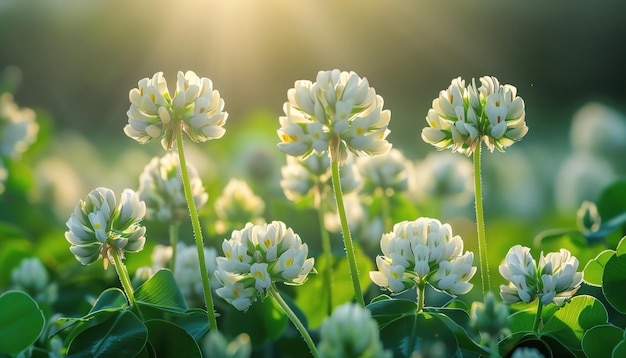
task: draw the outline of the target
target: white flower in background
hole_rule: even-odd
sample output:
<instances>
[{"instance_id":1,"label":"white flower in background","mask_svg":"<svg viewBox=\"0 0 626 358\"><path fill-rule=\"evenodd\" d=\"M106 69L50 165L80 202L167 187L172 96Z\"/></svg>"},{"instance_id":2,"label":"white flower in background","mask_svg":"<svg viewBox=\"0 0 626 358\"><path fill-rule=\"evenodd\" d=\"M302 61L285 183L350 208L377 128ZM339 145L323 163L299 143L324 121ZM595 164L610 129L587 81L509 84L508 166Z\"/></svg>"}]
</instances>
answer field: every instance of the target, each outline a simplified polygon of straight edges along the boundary
<instances>
[{"instance_id":1,"label":"white flower in background","mask_svg":"<svg viewBox=\"0 0 626 358\"><path fill-rule=\"evenodd\" d=\"M354 232L358 231L359 227L365 224L366 216L365 210L361 202L359 195L355 192L351 192L343 195L343 200L346 211L346 214L350 231ZM337 233L341 231L341 224L335 201L334 196L328 196L329 205L326 205L326 209L324 212L324 225L326 229L331 232Z\"/></svg>"},{"instance_id":2,"label":"white flower in background","mask_svg":"<svg viewBox=\"0 0 626 358\"><path fill-rule=\"evenodd\" d=\"M289 155L300 157L306 157L314 151L319 153L330 150L334 152L337 148L340 162L345 159L348 150L357 155L373 155L386 153L392 145L385 140L389 132L387 128L390 118L390 110L383 110L383 100L369 84L366 78L361 78L355 73L336 70L318 72L315 84L307 80L296 81L294 87L288 91L288 100L283 107L285 115L279 118L281 128L277 131L281 141L278 145L279 149Z\"/></svg>"},{"instance_id":3,"label":"white flower in background","mask_svg":"<svg viewBox=\"0 0 626 358\"><path fill-rule=\"evenodd\" d=\"M19 159L24 152L35 142L38 132L39 126L35 120L36 115L34 111L28 108L19 108L13 100L13 96L7 92L0 95L0 156L4 156L8 158Z\"/></svg>"},{"instance_id":4,"label":"white flower in background","mask_svg":"<svg viewBox=\"0 0 626 358\"><path fill-rule=\"evenodd\" d=\"M221 195L215 202L215 213L218 219L215 224L217 232L222 234L234 228L242 226L249 222L256 223L263 223L264 219L265 203L260 197L255 195L246 181L238 179L231 179L224 189Z\"/></svg>"},{"instance_id":5,"label":"white flower in background","mask_svg":"<svg viewBox=\"0 0 626 358\"><path fill-rule=\"evenodd\" d=\"M469 202L473 199L473 167L470 159L447 152L434 152L427 155L425 159L415 165L413 179L410 184L411 188L415 195L421 198L439 198L451 200L459 205L463 205Z\"/></svg>"},{"instance_id":6,"label":"white flower in background","mask_svg":"<svg viewBox=\"0 0 626 358\"><path fill-rule=\"evenodd\" d=\"M579 260L566 249L544 255L542 251L538 265L531 255L529 248L516 245L509 250L504 261L499 267L500 273L510 284L500 286L500 293L504 302L510 304L522 301L528 303L534 301L538 296L544 306L551 302L561 307L579 290L583 277L583 272L578 272Z\"/></svg>"},{"instance_id":7,"label":"white flower in background","mask_svg":"<svg viewBox=\"0 0 626 358\"><path fill-rule=\"evenodd\" d=\"M480 78L481 87L477 87L474 79L467 87L461 77L453 79L448 89L440 91L439 97L433 100L432 107L428 112L426 119L429 126L422 130L422 140L441 149L449 148L470 156L483 140L491 152L495 149L502 151L527 134L528 129L525 123L525 111L523 99L517 95L517 88L509 84L501 85L495 77L485 76Z\"/></svg>"},{"instance_id":8,"label":"white flower in background","mask_svg":"<svg viewBox=\"0 0 626 358\"><path fill-rule=\"evenodd\" d=\"M174 152L168 152L162 158L154 157L144 169L139 178L139 188L137 192L141 200L146 203L148 219L156 220L166 222L175 221L180 222L188 219L189 214L182 181L181 176L178 155ZM194 166L187 164L188 172L192 195L196 206L199 209L208 201L208 196L197 171Z\"/></svg>"},{"instance_id":9,"label":"white flower in background","mask_svg":"<svg viewBox=\"0 0 626 358\"><path fill-rule=\"evenodd\" d=\"M211 330L206 336L203 341L203 352L205 357L236 358L247 358L251 356L252 350L251 340L248 334L242 333L229 342L218 330Z\"/></svg>"},{"instance_id":10,"label":"white flower in background","mask_svg":"<svg viewBox=\"0 0 626 358\"><path fill-rule=\"evenodd\" d=\"M176 248L176 253L177 257L174 269L174 277L180 290L185 298L187 303L192 307L202 307L204 304L203 288L197 249L194 245L187 245L179 241ZM206 268L209 275L209 279L212 289L216 289L220 285L212 274L217 268L217 250L211 247L204 247L204 252ZM158 256L153 251L153 259ZM162 267L167 267L167 263Z\"/></svg>"},{"instance_id":11,"label":"white flower in background","mask_svg":"<svg viewBox=\"0 0 626 358\"><path fill-rule=\"evenodd\" d=\"M535 348L531 347L520 347L516 349L515 350L512 355L511 358L544 358L544 356L540 351Z\"/></svg>"},{"instance_id":12,"label":"white flower in background","mask_svg":"<svg viewBox=\"0 0 626 358\"><path fill-rule=\"evenodd\" d=\"M142 250L145 242L145 228L139 224L146 212L146 206L135 192L129 189L124 190L118 203L112 190L100 187L91 191L84 200L80 200L66 225L69 229L65 234L65 238L71 245L70 249L78 261L85 265L95 262L98 258L103 257L105 269L113 249L123 256L124 252L137 252Z\"/></svg>"},{"instance_id":13,"label":"white flower in background","mask_svg":"<svg viewBox=\"0 0 626 358\"><path fill-rule=\"evenodd\" d=\"M314 153L303 159L287 156L287 164L281 168L282 179L280 182L286 197L290 200L296 202L304 199L312 195L312 190L316 183L328 183L323 188L331 188L331 173L330 158L324 153ZM356 167L351 160L345 160L340 169L340 180L343 194L348 194L360 188L362 183L362 179Z\"/></svg>"},{"instance_id":14,"label":"white flower in background","mask_svg":"<svg viewBox=\"0 0 626 358\"><path fill-rule=\"evenodd\" d=\"M144 78L138 82L138 87L130 90L129 95L131 106L127 113L128 123L124 129L126 135L142 143L146 143L155 138L162 138L161 143L166 150L172 149L177 131L182 129L194 142L203 142L213 139L221 138L226 131L223 127L229 115L224 111L224 101L220 97L219 92L213 89L212 81L207 78L200 78L192 70L184 73L179 71L177 75L176 89L173 98L169 92L166 81L161 71L157 73L151 78Z\"/></svg>"},{"instance_id":15,"label":"white flower in background","mask_svg":"<svg viewBox=\"0 0 626 358\"><path fill-rule=\"evenodd\" d=\"M392 149L386 153L373 157L361 157L357 158L357 166L360 173L364 180L366 188L381 188L383 191L392 190L396 192L402 192L407 191L409 179L408 175L410 166L413 164L406 159L402 152L396 149Z\"/></svg>"},{"instance_id":16,"label":"white flower in background","mask_svg":"<svg viewBox=\"0 0 626 358\"><path fill-rule=\"evenodd\" d=\"M578 151L614 159L622 159L623 154L626 149L626 143L623 138L626 138L626 118L623 114L608 106L597 102L589 102L576 111L573 117L570 132L570 140L574 149Z\"/></svg>"},{"instance_id":17,"label":"white flower in background","mask_svg":"<svg viewBox=\"0 0 626 358\"><path fill-rule=\"evenodd\" d=\"M336 308L330 317L326 317L323 322L320 329L320 341L317 347L321 358L327 358L360 357L375 358L391 357L393 353L384 350L379 338L379 328L377 322L371 317L371 313L366 309L354 303L346 303Z\"/></svg>"},{"instance_id":18,"label":"white flower in background","mask_svg":"<svg viewBox=\"0 0 626 358\"><path fill-rule=\"evenodd\" d=\"M28 293L39 303L52 304L58 299L58 286L55 282L50 282L48 272L39 258L33 257L31 258L24 258L17 267L13 268L11 272L11 280L13 289L24 291Z\"/></svg>"},{"instance_id":19,"label":"white flower in background","mask_svg":"<svg viewBox=\"0 0 626 358\"><path fill-rule=\"evenodd\" d=\"M476 267L472 266L474 253L468 252L463 253L463 242L460 236L453 236L451 226L434 219L422 217L414 221L405 221L395 224L392 232L383 234L380 244L383 255L379 255L376 260L378 271L370 271L370 277L374 283L383 288L389 289L393 293L400 293L417 285L423 286L427 282L435 288L453 295L464 294L470 291L473 285L468 282L476 272Z\"/></svg>"},{"instance_id":20,"label":"white flower in background","mask_svg":"<svg viewBox=\"0 0 626 358\"><path fill-rule=\"evenodd\" d=\"M300 285L305 281L309 273L313 270L314 258L308 258L308 247L292 229L287 227L283 222L275 221L271 223L255 225L249 222L243 229L233 231L230 240L224 240L223 246L224 256L217 257L217 268L215 275L223 287L217 288L216 293L239 310L244 311L260 297L264 297L271 284L275 282L282 282L292 285Z\"/></svg>"}]
</instances>

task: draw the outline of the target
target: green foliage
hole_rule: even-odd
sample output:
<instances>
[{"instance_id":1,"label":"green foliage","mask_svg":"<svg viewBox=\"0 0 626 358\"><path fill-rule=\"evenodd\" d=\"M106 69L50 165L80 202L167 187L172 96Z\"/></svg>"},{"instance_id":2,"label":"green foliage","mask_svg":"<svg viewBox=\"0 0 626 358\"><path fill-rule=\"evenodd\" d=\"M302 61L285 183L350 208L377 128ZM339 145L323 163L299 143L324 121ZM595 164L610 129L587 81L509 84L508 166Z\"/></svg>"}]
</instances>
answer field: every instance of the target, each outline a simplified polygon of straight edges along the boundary
<instances>
[{"instance_id":1,"label":"green foliage","mask_svg":"<svg viewBox=\"0 0 626 358\"><path fill-rule=\"evenodd\" d=\"M0 296L0 323L0 353L15 355L24 350L34 343L43 331L45 324L45 318L43 313L39 308L37 304L30 296L23 292L19 291L8 291Z\"/></svg>"}]
</instances>

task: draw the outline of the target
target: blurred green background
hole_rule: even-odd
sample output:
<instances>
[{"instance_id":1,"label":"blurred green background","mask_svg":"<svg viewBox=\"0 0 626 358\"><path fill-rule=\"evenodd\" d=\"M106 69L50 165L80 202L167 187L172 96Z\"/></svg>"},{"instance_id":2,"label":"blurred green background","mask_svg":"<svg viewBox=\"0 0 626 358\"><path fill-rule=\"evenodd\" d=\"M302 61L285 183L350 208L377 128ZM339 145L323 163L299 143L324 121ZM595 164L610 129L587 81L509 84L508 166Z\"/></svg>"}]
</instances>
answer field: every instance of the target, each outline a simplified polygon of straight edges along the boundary
<instances>
[{"instance_id":1,"label":"blurred green background","mask_svg":"<svg viewBox=\"0 0 626 358\"><path fill-rule=\"evenodd\" d=\"M622 43L626 37L625 2L405 1L175 1L44 1L0 0L0 70L17 67L19 72L5 71L5 76L20 76L19 86L13 89L17 105L37 109L49 136L34 158L36 180L71 182L71 190L56 195L67 203L58 216L64 221L79 198L96 186L108 186L118 191L125 187L136 187L136 178L151 156L163 154L157 142L141 147L123 134L129 102L127 93L141 79L162 70L172 88L177 71L193 70L200 76L209 77L224 98L229 115L225 139L194 147L196 163L207 182L218 181L211 203L230 176L265 175L278 181L280 163L263 169L265 158L285 159L275 148L278 119L289 88L299 79L315 80L317 71L332 69L352 70L365 77L385 100L385 108L392 110L389 140L411 160L419 161L435 150L419 138L431 102L457 75L469 80L485 75L495 75L501 82L515 85L525 102L529 134L506 153L483 156L487 215L515 217L534 223L545 214L559 211L571 219L581 199L593 199L603 185L624 175L622 154L626 154L619 138L594 152L590 162L607 161L609 175L573 158L572 168L562 168L574 151L570 126L578 110L591 101L600 102L623 125L626 106L626 49ZM590 176L571 185L571 193L557 194L563 180L576 171ZM268 193L261 181L254 190ZM73 178L66 167L80 172ZM611 133L611 127L597 133ZM56 162L45 156L55 154ZM530 228L533 234L543 227Z\"/></svg>"}]
</instances>

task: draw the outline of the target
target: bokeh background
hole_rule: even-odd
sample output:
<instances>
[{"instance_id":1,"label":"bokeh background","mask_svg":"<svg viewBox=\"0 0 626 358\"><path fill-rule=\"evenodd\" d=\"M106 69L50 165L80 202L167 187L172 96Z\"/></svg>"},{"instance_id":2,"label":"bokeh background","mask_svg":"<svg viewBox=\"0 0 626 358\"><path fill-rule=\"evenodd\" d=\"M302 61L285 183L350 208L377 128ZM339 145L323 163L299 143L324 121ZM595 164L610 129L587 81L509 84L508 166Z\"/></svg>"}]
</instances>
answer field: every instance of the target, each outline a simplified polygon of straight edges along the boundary
<instances>
[{"instance_id":1,"label":"bokeh background","mask_svg":"<svg viewBox=\"0 0 626 358\"><path fill-rule=\"evenodd\" d=\"M626 153L626 45L626 3L618 1L593 2L449 1L239 1L126 1L0 0L0 69L6 90L13 92L16 104L38 110L43 142L30 157L36 187L29 199L49 195L56 204L55 213L62 225L79 198L98 185L116 189L137 186L137 176L152 156L163 154L158 142L141 146L125 136L122 130L127 121L128 91L141 79L161 70L172 87L178 70L192 70L201 76L210 78L224 99L229 116L225 138L202 145L190 145L191 156L208 185L213 201L230 177L256 179L253 189L265 195L276 194L266 187L277 184L284 156L275 149L278 120L288 89L299 79L314 80L318 71L332 69L351 70L368 79L392 113L389 140L409 158L417 163L436 150L419 138L431 102L457 75L469 80L485 75L495 75L501 82L515 85L526 104L527 136L506 152L483 155L485 202L488 218L512 219L523 224L529 237L555 223L544 218L563 217L565 225L574 225L574 214L583 199L594 200L603 187L626 174L623 157Z\"/></svg>"}]
</instances>

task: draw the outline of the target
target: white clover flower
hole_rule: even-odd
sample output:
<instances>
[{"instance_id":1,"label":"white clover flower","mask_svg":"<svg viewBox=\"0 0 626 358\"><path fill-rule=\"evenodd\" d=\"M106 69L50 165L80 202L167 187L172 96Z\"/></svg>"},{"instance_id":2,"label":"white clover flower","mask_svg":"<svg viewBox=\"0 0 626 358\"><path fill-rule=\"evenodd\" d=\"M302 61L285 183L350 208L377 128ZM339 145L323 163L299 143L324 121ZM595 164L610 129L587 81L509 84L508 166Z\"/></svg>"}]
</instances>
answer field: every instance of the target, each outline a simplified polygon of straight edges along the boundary
<instances>
[{"instance_id":1,"label":"white clover flower","mask_svg":"<svg viewBox=\"0 0 626 358\"><path fill-rule=\"evenodd\" d=\"M379 338L379 330L377 322L371 317L371 313L366 309L357 304L351 303L346 303L336 308L330 317L325 318L320 329L320 341L318 345L318 349L320 357L325 358L359 357L370 358L376 358L391 357L393 353L384 350Z\"/></svg>"},{"instance_id":2,"label":"white clover flower","mask_svg":"<svg viewBox=\"0 0 626 358\"><path fill-rule=\"evenodd\" d=\"M209 357L232 358L250 358L252 351L252 347L249 335L245 333L241 333L230 342L217 330L211 330L206 336L203 341L203 350L204 356Z\"/></svg>"},{"instance_id":3,"label":"white clover flower","mask_svg":"<svg viewBox=\"0 0 626 358\"><path fill-rule=\"evenodd\" d=\"M360 157L357 161L358 170L364 179L366 187L379 188L386 190L391 190L401 192L407 191L409 179L408 175L410 166L412 166L411 162L406 159L402 152L396 149L393 149L382 155L374 157Z\"/></svg>"},{"instance_id":4,"label":"white clover flower","mask_svg":"<svg viewBox=\"0 0 626 358\"><path fill-rule=\"evenodd\" d=\"M192 70L184 73L179 71L177 75L176 90L172 99L162 72L156 73L151 79L145 78L138 82L138 88L134 88L129 92L130 108L127 113L128 123L124 129L126 135L142 143L146 143L152 139L161 137L162 146L167 150L172 149L177 131L182 129L194 142L203 142L213 139L221 138L226 131L223 127L229 115L223 111L224 103L217 90L213 90L211 79L198 77Z\"/></svg>"},{"instance_id":5,"label":"white clover flower","mask_svg":"<svg viewBox=\"0 0 626 358\"><path fill-rule=\"evenodd\" d=\"M295 202L302 200L311 196L314 187L316 183L331 183L331 172L330 159L325 152L319 153L315 152L303 159L287 156L287 164L281 168L282 177L280 184L287 198ZM340 168L341 173L340 180L343 194L347 194L357 190L361 187L362 182L362 178L353 162L349 160L351 155ZM330 188L330 185L326 185L325 188Z\"/></svg>"},{"instance_id":6,"label":"white clover flower","mask_svg":"<svg viewBox=\"0 0 626 358\"><path fill-rule=\"evenodd\" d=\"M249 222L256 223L260 223L264 222L263 216L265 209L265 203L260 197L255 195L249 185L244 180L236 179L231 179L223 190L222 195L215 201L215 213L218 219L215 224L218 233L222 234L236 227L240 227Z\"/></svg>"},{"instance_id":7,"label":"white clover flower","mask_svg":"<svg viewBox=\"0 0 626 358\"><path fill-rule=\"evenodd\" d=\"M382 235L380 244L383 255L376 258L378 270L370 272L370 277L374 283L395 293L400 293L417 285L422 286L428 283L437 289L454 295L467 293L474 286L468 282L476 272L476 267L472 266L474 253L468 252L463 253L463 242L459 235L453 236L451 226L434 219L422 217L414 221L404 221L394 225L393 231Z\"/></svg>"},{"instance_id":8,"label":"white clover flower","mask_svg":"<svg viewBox=\"0 0 626 358\"><path fill-rule=\"evenodd\" d=\"M369 84L366 78L361 78L355 73L336 70L318 72L315 84L305 79L296 81L294 87L288 91L288 100L283 107L285 115L279 118L281 128L277 131L281 141L278 145L279 149L289 155L300 157L306 157L314 151L319 153L330 150L332 154L338 148L338 157L341 163L345 158L348 150L357 155L375 155L387 152L391 146L385 139L390 132L387 128L390 118L390 110L383 110L383 100Z\"/></svg>"},{"instance_id":9,"label":"white clover flower","mask_svg":"<svg viewBox=\"0 0 626 358\"><path fill-rule=\"evenodd\" d=\"M118 205L113 190L100 187L91 191L84 200L80 200L66 225L69 229L65 234L65 238L71 245L70 249L78 261L85 265L95 262L98 258L103 257L105 269L113 249L123 256L124 252L137 252L142 250L145 242L145 228L139 224L146 212L145 204L134 191L127 189L123 191Z\"/></svg>"},{"instance_id":10,"label":"white clover flower","mask_svg":"<svg viewBox=\"0 0 626 358\"><path fill-rule=\"evenodd\" d=\"M473 197L473 167L470 159L447 152L435 152L427 155L425 159L415 165L413 179L410 184L411 190L417 196L422 198L428 197L448 199L461 205L468 203Z\"/></svg>"},{"instance_id":11,"label":"white clover flower","mask_svg":"<svg viewBox=\"0 0 626 358\"><path fill-rule=\"evenodd\" d=\"M249 222L243 229L233 231L230 240L224 240L222 247L224 252L224 256L217 257L217 268L215 275L223 287L217 288L216 293L239 310L244 311L260 297L264 298L267 293L267 289L275 282L281 282L292 285L299 285L305 282L309 273L313 270L314 258L308 258L308 247L292 229L287 227L283 222L275 221L268 224L261 224L255 225Z\"/></svg>"},{"instance_id":12,"label":"white clover flower","mask_svg":"<svg viewBox=\"0 0 626 358\"><path fill-rule=\"evenodd\" d=\"M176 253L177 257L174 269L174 278L186 301L190 306L197 307L204 305L204 299L202 281L197 249L194 245L187 245L179 241L176 248ZM214 278L212 274L217 268L217 250L211 247L204 247L204 252L206 268L210 275L210 280L211 288L214 289L221 286ZM171 258L171 247L165 252L161 252L162 248L158 250L155 246L152 257L154 266L158 260L165 259L165 255L169 252ZM167 266L167 261L165 261L159 269Z\"/></svg>"},{"instance_id":13,"label":"white clover flower","mask_svg":"<svg viewBox=\"0 0 626 358\"><path fill-rule=\"evenodd\" d=\"M439 97L433 100L432 107L428 112L426 119L429 126L422 130L422 139L440 149L451 148L453 152L457 151L470 156L483 140L491 152L495 149L502 151L527 134L528 129L525 123L525 112L523 99L517 95L517 89L511 85L501 85L495 77L485 76L480 78L481 86L477 88L474 80L466 88L465 81L459 77L452 80L448 89L440 91Z\"/></svg>"},{"instance_id":14,"label":"white clover flower","mask_svg":"<svg viewBox=\"0 0 626 358\"><path fill-rule=\"evenodd\" d=\"M19 108L13 100L13 96L9 93L4 93L0 95L0 156L4 156L8 158L17 159L35 142L38 132L39 126L35 120L36 116L34 111L28 108Z\"/></svg>"},{"instance_id":15,"label":"white clover flower","mask_svg":"<svg viewBox=\"0 0 626 358\"><path fill-rule=\"evenodd\" d=\"M139 178L139 188L137 192L141 200L145 201L147 208L147 218L164 222L177 221L179 222L187 219L189 215L180 170L178 155L174 152L168 152L162 158L154 157L144 169ZM208 201L208 196L197 171L194 166L187 164L189 178L193 199L195 204L198 209L202 207Z\"/></svg>"},{"instance_id":16,"label":"white clover flower","mask_svg":"<svg viewBox=\"0 0 626 358\"><path fill-rule=\"evenodd\" d=\"M522 301L528 303L539 297L544 306L552 302L560 307L571 298L580 287L583 277L583 272L577 272L579 264L578 259L565 249L545 255L541 253L538 265L530 254L530 248L517 245L509 250L504 261L499 267L499 272L510 284L500 286L500 293L505 303L514 303Z\"/></svg>"},{"instance_id":17,"label":"white clover flower","mask_svg":"<svg viewBox=\"0 0 626 358\"><path fill-rule=\"evenodd\" d=\"M29 293L37 302L49 304L53 304L58 299L58 284L49 281L49 274L40 259L36 257L24 258L17 267L13 268L11 272L11 280L13 289L21 290Z\"/></svg>"}]
</instances>

